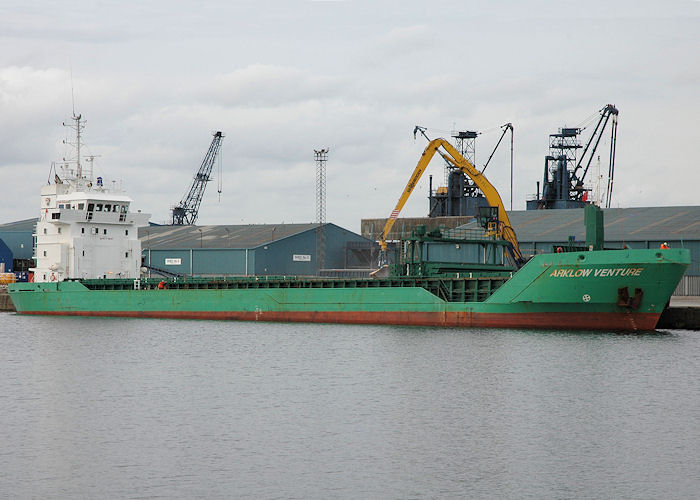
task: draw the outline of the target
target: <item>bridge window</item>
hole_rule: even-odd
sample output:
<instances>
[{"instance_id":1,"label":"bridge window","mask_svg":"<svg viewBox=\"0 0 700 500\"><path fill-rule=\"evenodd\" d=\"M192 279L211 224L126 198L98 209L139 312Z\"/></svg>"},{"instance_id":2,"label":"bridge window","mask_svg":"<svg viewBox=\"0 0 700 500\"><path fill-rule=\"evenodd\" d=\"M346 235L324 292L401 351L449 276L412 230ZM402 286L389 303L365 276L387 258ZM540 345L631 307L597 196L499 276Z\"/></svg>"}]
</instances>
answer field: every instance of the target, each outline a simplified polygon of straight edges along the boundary
<instances>
[{"instance_id":1,"label":"bridge window","mask_svg":"<svg viewBox=\"0 0 700 500\"><path fill-rule=\"evenodd\" d=\"M87 210L91 212L94 211L94 205L95 207L94 203L88 203L88 207Z\"/></svg>"},{"instance_id":2,"label":"bridge window","mask_svg":"<svg viewBox=\"0 0 700 500\"><path fill-rule=\"evenodd\" d=\"M99 204L96 204L95 212L96 211L102 211L103 207L103 205L98 203Z\"/></svg>"},{"instance_id":3,"label":"bridge window","mask_svg":"<svg viewBox=\"0 0 700 500\"><path fill-rule=\"evenodd\" d=\"M105 204L104 207L104 211L106 212L110 212L111 210L111 204Z\"/></svg>"},{"instance_id":4,"label":"bridge window","mask_svg":"<svg viewBox=\"0 0 700 500\"><path fill-rule=\"evenodd\" d=\"M85 204L83 203L78 203L78 210L84 210Z\"/></svg>"}]
</instances>

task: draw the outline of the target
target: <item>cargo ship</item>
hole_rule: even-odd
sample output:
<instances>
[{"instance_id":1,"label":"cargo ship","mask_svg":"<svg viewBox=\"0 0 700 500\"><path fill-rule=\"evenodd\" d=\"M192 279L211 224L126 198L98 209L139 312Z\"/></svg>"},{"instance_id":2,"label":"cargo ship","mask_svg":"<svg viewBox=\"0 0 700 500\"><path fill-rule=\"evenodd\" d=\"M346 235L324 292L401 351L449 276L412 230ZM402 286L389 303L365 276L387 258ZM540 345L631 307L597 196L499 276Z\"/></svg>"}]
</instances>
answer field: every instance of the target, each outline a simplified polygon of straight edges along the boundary
<instances>
[{"instance_id":1,"label":"cargo ship","mask_svg":"<svg viewBox=\"0 0 700 500\"><path fill-rule=\"evenodd\" d=\"M403 325L638 331L654 329L662 312L689 262L689 251L684 249L652 250L632 250L627 249L545 254L535 256L516 273L484 273L480 275L425 277L400 276L372 279L347 279L291 277L137 279L80 279L40 283L19 283L10 285L10 295L18 313L26 314L206 319L262 321L386 324Z\"/></svg>"},{"instance_id":2,"label":"cargo ship","mask_svg":"<svg viewBox=\"0 0 700 500\"><path fill-rule=\"evenodd\" d=\"M406 325L450 327L482 327L628 331L653 330L691 259L687 249L604 249L602 212L592 205L586 209L587 244L572 242L549 253L523 257L497 192L455 152L438 140L430 143L390 218L380 243L385 251L387 233L433 153L442 146L484 191L490 204L482 218L483 231L451 229L427 231L420 226L397 242L394 260L371 278L335 278L304 276L201 277L183 276L166 279L145 278L140 263L141 247L136 235L138 227L146 224L149 215L131 211L131 198L108 191L101 181L94 183L79 165L63 167L63 178L56 175L54 183L42 187L40 219L37 224L35 282L10 284L9 292L18 314L300 322ZM79 132L81 117L74 117Z\"/></svg>"}]
</instances>

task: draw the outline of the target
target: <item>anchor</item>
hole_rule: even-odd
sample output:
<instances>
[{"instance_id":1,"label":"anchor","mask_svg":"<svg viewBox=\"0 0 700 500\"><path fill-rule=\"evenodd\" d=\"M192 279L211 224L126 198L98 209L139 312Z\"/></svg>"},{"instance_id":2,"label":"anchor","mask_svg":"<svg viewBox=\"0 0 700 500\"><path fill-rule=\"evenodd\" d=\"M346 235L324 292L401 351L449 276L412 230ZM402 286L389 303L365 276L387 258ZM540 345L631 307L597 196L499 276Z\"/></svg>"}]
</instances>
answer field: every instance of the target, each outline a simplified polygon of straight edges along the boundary
<instances>
[{"instance_id":1,"label":"anchor","mask_svg":"<svg viewBox=\"0 0 700 500\"><path fill-rule=\"evenodd\" d=\"M618 296L617 305L620 307L627 307L633 309L638 309L641 303L643 296L643 290L640 288L635 288L635 292L633 298L629 294L628 287L622 287L618 289Z\"/></svg>"}]
</instances>

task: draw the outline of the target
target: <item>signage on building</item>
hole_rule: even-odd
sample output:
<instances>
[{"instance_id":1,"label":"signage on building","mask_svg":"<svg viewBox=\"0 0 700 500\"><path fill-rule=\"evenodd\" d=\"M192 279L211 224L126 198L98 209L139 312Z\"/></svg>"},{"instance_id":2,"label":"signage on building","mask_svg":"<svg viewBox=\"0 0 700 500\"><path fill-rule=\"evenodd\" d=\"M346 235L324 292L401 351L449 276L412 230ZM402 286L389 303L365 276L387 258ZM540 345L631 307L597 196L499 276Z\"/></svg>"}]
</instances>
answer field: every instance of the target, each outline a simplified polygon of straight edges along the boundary
<instances>
[{"instance_id":1,"label":"signage on building","mask_svg":"<svg viewBox=\"0 0 700 500\"><path fill-rule=\"evenodd\" d=\"M165 265L180 265L183 263L182 262L181 258L166 258L165 261Z\"/></svg>"},{"instance_id":2,"label":"signage on building","mask_svg":"<svg viewBox=\"0 0 700 500\"><path fill-rule=\"evenodd\" d=\"M311 260L311 255L305 254L294 254L293 257L293 261L304 262L310 262Z\"/></svg>"}]
</instances>

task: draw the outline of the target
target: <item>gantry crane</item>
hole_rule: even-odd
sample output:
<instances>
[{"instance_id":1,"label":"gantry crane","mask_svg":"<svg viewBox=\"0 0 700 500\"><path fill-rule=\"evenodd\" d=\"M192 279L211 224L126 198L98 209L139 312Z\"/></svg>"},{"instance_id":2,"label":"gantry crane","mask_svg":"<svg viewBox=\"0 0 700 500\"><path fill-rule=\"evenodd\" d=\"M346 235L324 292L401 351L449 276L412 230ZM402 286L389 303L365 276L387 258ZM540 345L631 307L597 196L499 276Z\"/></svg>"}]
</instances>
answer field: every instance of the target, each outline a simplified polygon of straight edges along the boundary
<instances>
[{"instance_id":1,"label":"gantry crane","mask_svg":"<svg viewBox=\"0 0 700 500\"><path fill-rule=\"evenodd\" d=\"M172 210L172 225L193 225L198 217L199 209L207 183L212 179L210 178L213 165L218 154L224 134L220 131L216 131L210 146L188 192L179 203Z\"/></svg>"},{"instance_id":2,"label":"gantry crane","mask_svg":"<svg viewBox=\"0 0 700 500\"><path fill-rule=\"evenodd\" d=\"M578 138L583 128L562 128L558 133L550 135L550 153L545 157L544 174L541 194L538 186L536 199L527 201L527 210L538 209L580 208L590 203L589 196L589 189L584 187L584 181L607 124L611 122L611 129L607 189L605 197L606 207L610 206L613 187L618 110L613 104L608 104L599 110L599 117L592 134L578 158L578 150L582 148Z\"/></svg>"}]
</instances>

